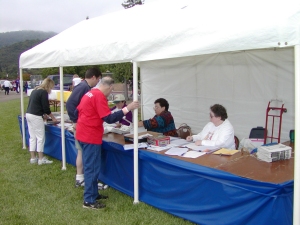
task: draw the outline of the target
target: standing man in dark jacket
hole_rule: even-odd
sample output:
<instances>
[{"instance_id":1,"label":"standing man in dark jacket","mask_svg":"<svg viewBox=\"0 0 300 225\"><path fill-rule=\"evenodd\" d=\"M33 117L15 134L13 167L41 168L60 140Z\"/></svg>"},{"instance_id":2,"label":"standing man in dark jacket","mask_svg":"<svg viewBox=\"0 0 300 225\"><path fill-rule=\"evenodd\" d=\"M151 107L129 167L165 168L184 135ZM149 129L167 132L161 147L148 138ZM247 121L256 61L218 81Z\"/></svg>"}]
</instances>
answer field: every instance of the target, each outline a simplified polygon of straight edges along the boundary
<instances>
[{"instance_id":1,"label":"standing man in dark jacket","mask_svg":"<svg viewBox=\"0 0 300 225\"><path fill-rule=\"evenodd\" d=\"M78 119L78 115L75 113L76 109L80 102L82 97L89 91L91 90L91 88L95 87L99 81L102 77L101 71L99 69L95 68L91 68L86 71L85 76L85 80L76 85L66 103L66 105L67 111L71 121L73 122L74 135L75 141L75 146L78 151L77 157L76 160L76 168L77 172L75 180L75 187L85 186L84 185L84 177L82 159L82 149L78 142L76 138L76 124Z\"/></svg>"}]
</instances>

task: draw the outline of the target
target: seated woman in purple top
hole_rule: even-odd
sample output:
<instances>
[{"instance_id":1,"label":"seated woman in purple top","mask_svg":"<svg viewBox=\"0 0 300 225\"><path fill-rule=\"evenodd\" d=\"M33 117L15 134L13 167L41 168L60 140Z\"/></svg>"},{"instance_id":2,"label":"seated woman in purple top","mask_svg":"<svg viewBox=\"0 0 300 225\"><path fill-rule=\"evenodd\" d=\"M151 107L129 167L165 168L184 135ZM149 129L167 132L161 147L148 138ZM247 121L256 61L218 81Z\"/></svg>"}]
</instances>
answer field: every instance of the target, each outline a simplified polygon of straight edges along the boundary
<instances>
[{"instance_id":1,"label":"seated woman in purple top","mask_svg":"<svg viewBox=\"0 0 300 225\"><path fill-rule=\"evenodd\" d=\"M123 94L117 94L116 96L115 94L114 100L115 106L110 109L112 112L113 113L118 111L127 106L126 103L125 98ZM131 122L132 124L132 113L130 110L130 112L125 115L127 116L125 116L120 120L118 125L117 126L117 127L121 127L121 125L131 126L130 125Z\"/></svg>"}]
</instances>

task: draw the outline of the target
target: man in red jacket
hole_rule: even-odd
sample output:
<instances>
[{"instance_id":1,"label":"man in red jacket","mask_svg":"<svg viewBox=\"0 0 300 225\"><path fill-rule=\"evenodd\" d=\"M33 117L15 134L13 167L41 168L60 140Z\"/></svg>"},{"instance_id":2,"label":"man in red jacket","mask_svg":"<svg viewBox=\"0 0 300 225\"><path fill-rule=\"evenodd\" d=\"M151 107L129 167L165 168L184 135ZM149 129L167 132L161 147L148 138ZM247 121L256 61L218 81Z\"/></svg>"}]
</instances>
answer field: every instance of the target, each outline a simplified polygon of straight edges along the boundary
<instances>
[{"instance_id":1,"label":"man in red jacket","mask_svg":"<svg viewBox=\"0 0 300 225\"><path fill-rule=\"evenodd\" d=\"M102 137L104 132L103 123L104 121L108 123L115 123L132 110L139 107L139 103L135 101L131 103L118 112L113 113L112 114L108 105L107 98L113 89L114 81L111 77L104 77L100 82L99 87L95 88L88 92L83 96L79 105L77 108L78 112L78 119L76 129L76 138L81 146L82 147L83 163L85 178L84 200L83 207L85 208L98 209L106 206L96 200L105 199L108 197L99 194L98 191L97 179L99 175L100 170L102 143Z\"/></svg>"}]
</instances>

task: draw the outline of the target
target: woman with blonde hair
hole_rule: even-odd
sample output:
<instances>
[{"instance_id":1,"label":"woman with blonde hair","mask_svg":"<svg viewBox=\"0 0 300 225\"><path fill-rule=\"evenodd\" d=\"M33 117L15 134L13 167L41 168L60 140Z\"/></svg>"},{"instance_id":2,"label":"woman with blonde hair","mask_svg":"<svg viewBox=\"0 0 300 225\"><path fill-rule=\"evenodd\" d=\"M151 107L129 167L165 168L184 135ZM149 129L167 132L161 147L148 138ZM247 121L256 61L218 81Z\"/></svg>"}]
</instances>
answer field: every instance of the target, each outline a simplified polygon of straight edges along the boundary
<instances>
[{"instance_id":1,"label":"woman with blonde hair","mask_svg":"<svg viewBox=\"0 0 300 225\"><path fill-rule=\"evenodd\" d=\"M31 93L26 113L26 116L30 138L29 141L29 149L31 156L30 163L33 164L38 163L38 165L49 164L53 162L47 159L43 154L45 139L45 127L43 117L45 114L51 118L55 122L57 121L55 117L51 114L48 96L55 84L54 81L49 78L46 78L41 85L36 87ZM38 155L35 155L37 151Z\"/></svg>"}]
</instances>

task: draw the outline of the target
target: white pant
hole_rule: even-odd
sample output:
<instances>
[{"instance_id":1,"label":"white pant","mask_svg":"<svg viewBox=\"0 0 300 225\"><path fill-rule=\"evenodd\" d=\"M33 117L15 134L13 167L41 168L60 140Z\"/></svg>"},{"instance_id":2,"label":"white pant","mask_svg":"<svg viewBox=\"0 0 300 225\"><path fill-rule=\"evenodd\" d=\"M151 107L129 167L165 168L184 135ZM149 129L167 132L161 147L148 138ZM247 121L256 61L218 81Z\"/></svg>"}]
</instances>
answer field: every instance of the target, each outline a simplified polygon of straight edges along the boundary
<instances>
[{"instance_id":1,"label":"white pant","mask_svg":"<svg viewBox=\"0 0 300 225\"><path fill-rule=\"evenodd\" d=\"M44 122L42 116L37 116L32 114L26 113L26 117L27 121L29 134L30 136L29 143L29 147L30 147L29 151L32 151L43 152L44 148L45 138L45 127Z\"/></svg>"}]
</instances>

